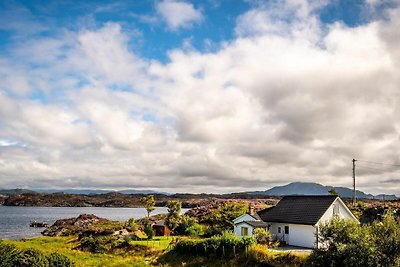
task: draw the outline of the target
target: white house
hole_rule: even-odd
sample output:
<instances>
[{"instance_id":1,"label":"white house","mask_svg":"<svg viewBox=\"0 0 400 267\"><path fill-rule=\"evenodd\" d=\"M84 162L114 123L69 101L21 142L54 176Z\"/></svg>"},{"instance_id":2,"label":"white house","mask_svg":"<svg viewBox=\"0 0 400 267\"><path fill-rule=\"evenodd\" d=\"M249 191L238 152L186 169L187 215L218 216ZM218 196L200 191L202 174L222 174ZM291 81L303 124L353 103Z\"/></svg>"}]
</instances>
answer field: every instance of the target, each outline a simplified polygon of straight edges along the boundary
<instances>
[{"instance_id":1,"label":"white house","mask_svg":"<svg viewBox=\"0 0 400 267\"><path fill-rule=\"evenodd\" d=\"M336 196L326 196L322 195L318 196L284 196L276 206L257 212L259 218L246 214L239 217L234 220L234 231L237 236L252 235L254 228L261 227L266 228L276 240L284 241L288 245L311 248L320 245L316 239L316 235L319 225L330 221L334 216L354 220L358 220L351 212L340 198Z\"/></svg>"},{"instance_id":2,"label":"white house","mask_svg":"<svg viewBox=\"0 0 400 267\"><path fill-rule=\"evenodd\" d=\"M245 236L252 236L253 234L254 229L259 228L263 228L267 230L268 224L262 221L260 217L256 214L251 214L247 213L233 220L234 226L234 231L235 235L242 237Z\"/></svg>"}]
</instances>

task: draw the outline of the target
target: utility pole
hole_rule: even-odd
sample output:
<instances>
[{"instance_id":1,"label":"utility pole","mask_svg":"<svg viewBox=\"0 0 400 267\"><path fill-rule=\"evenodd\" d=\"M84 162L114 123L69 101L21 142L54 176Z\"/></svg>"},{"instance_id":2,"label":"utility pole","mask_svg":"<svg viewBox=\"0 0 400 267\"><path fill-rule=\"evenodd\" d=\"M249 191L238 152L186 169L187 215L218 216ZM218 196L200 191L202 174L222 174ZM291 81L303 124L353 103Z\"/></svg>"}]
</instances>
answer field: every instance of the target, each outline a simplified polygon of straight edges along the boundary
<instances>
[{"instance_id":1,"label":"utility pole","mask_svg":"<svg viewBox=\"0 0 400 267\"><path fill-rule=\"evenodd\" d=\"M355 165L356 159L352 159L353 169L353 206L357 205L356 204L356 177Z\"/></svg>"}]
</instances>

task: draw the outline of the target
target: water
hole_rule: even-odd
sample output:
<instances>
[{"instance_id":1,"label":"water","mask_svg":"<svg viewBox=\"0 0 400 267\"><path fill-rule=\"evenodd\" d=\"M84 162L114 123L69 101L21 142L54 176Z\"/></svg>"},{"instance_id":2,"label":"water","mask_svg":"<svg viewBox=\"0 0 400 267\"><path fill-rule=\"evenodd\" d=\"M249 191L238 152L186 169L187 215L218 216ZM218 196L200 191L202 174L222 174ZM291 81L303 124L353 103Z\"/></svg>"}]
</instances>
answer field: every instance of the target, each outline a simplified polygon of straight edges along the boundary
<instances>
[{"instance_id":1,"label":"water","mask_svg":"<svg viewBox=\"0 0 400 267\"><path fill-rule=\"evenodd\" d=\"M144 208L115 208L93 207L21 207L1 206L0 204L0 239L14 239L16 240L24 238L40 236L40 232L45 228L36 228L28 227L31 221L46 222L52 224L59 219L75 217L81 214L94 214L100 217L118 221L125 221L132 217L136 219L145 217L148 214ZM153 215L167 213L167 208L163 207L158 207L150 214ZM187 209L183 209L185 212Z\"/></svg>"}]
</instances>

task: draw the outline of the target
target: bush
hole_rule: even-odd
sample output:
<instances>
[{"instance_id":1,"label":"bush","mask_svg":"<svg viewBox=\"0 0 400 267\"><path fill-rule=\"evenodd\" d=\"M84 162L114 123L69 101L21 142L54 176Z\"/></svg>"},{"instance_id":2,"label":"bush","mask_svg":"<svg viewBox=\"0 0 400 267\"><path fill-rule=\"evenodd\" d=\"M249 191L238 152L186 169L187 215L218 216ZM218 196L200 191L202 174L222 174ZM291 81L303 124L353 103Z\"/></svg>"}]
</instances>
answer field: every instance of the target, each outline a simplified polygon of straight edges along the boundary
<instances>
[{"instance_id":1,"label":"bush","mask_svg":"<svg viewBox=\"0 0 400 267\"><path fill-rule=\"evenodd\" d=\"M243 236L241 240L241 244L242 243L244 247L248 247L257 243L256 239L254 237L250 236Z\"/></svg>"},{"instance_id":2,"label":"bush","mask_svg":"<svg viewBox=\"0 0 400 267\"><path fill-rule=\"evenodd\" d=\"M127 226L130 227L132 231L135 231L137 229L135 221L135 220L133 217L131 218L127 221Z\"/></svg>"},{"instance_id":3,"label":"bush","mask_svg":"<svg viewBox=\"0 0 400 267\"><path fill-rule=\"evenodd\" d=\"M152 227L151 228L151 224L150 226L149 224L145 226L144 229L145 234L146 234L148 239L152 239L154 237L155 233Z\"/></svg>"},{"instance_id":4,"label":"bush","mask_svg":"<svg viewBox=\"0 0 400 267\"><path fill-rule=\"evenodd\" d=\"M58 253L53 253L46 257L49 263L49 267L70 267L74 266L73 262L67 257Z\"/></svg>"},{"instance_id":5,"label":"bush","mask_svg":"<svg viewBox=\"0 0 400 267\"><path fill-rule=\"evenodd\" d=\"M0 267L6 267L17 266L16 260L18 259L21 252L13 245L8 244L0 243Z\"/></svg>"},{"instance_id":6,"label":"bush","mask_svg":"<svg viewBox=\"0 0 400 267\"><path fill-rule=\"evenodd\" d=\"M258 228L254 230L254 236L258 244L262 244L270 246L272 243L272 238L271 233L262 228Z\"/></svg>"},{"instance_id":7,"label":"bush","mask_svg":"<svg viewBox=\"0 0 400 267\"><path fill-rule=\"evenodd\" d=\"M105 252L105 249L103 245L101 245L98 238L94 238L93 236L89 236L81 239L80 243L79 248L80 249L84 251L88 251L94 253L101 253Z\"/></svg>"},{"instance_id":8,"label":"bush","mask_svg":"<svg viewBox=\"0 0 400 267\"><path fill-rule=\"evenodd\" d=\"M225 231L222 235L218 236L214 236L210 238L196 239L188 239L178 240L174 248L174 250L180 253L184 254L188 253L192 255L208 255L210 254L219 255L223 254L228 255L233 253L242 252L249 246L256 242L253 237L247 237L241 238L236 236L231 232Z\"/></svg>"},{"instance_id":9,"label":"bush","mask_svg":"<svg viewBox=\"0 0 400 267\"><path fill-rule=\"evenodd\" d=\"M0 267L37 267L69 267L74 266L73 262L71 261L65 256L58 253L53 253L47 256L38 250L32 249L19 250L13 245L0 243Z\"/></svg>"},{"instance_id":10,"label":"bush","mask_svg":"<svg viewBox=\"0 0 400 267\"><path fill-rule=\"evenodd\" d=\"M198 224L196 219L188 216L182 215L179 220L179 224L176 228L174 232L174 234L180 235L193 236L198 236L202 234L203 234L203 227L199 224Z\"/></svg>"},{"instance_id":11,"label":"bush","mask_svg":"<svg viewBox=\"0 0 400 267\"><path fill-rule=\"evenodd\" d=\"M321 248L314 249L309 259L309 266L350 266L354 267L363 266L400 266L400 222L394 219L392 213L387 213L381 222L377 221L369 225L360 225L356 222L342 220L338 219L332 220L328 225L320 225L318 239L324 244Z\"/></svg>"},{"instance_id":12,"label":"bush","mask_svg":"<svg viewBox=\"0 0 400 267\"><path fill-rule=\"evenodd\" d=\"M191 226L185 229L185 235L189 236L193 236L194 237L199 236L203 234L203 227L199 224L196 223Z\"/></svg>"},{"instance_id":13,"label":"bush","mask_svg":"<svg viewBox=\"0 0 400 267\"><path fill-rule=\"evenodd\" d=\"M249 247L248 254L249 261L254 265L271 266L281 267L292 266L305 266L308 256L307 254L299 254L287 252L273 252L268 250L267 246L258 244Z\"/></svg>"},{"instance_id":14,"label":"bush","mask_svg":"<svg viewBox=\"0 0 400 267\"><path fill-rule=\"evenodd\" d=\"M20 253L18 258L16 262L16 266L23 267L48 267L49 263L45 255L41 252L37 250L33 249L26 249Z\"/></svg>"}]
</instances>

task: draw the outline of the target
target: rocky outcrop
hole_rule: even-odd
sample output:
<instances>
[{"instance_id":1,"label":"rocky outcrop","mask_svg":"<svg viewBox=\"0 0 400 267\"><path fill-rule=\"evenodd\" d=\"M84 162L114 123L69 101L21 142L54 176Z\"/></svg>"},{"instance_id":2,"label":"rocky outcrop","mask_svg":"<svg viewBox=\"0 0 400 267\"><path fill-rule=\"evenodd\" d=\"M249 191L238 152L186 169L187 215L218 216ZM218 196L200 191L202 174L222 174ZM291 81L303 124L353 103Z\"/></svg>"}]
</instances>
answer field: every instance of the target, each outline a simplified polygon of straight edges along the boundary
<instances>
[{"instance_id":1,"label":"rocky outcrop","mask_svg":"<svg viewBox=\"0 0 400 267\"><path fill-rule=\"evenodd\" d=\"M5 202L7 198L7 196L3 195L0 194L0 205L3 205Z\"/></svg>"},{"instance_id":2,"label":"rocky outcrop","mask_svg":"<svg viewBox=\"0 0 400 267\"><path fill-rule=\"evenodd\" d=\"M75 218L70 218L57 220L53 225L45 229L42 234L46 236L65 236L86 233L99 235L104 234L104 235L111 234L122 229L123 225L122 223L108 220L109 219L102 218L92 214L82 214Z\"/></svg>"}]
</instances>

